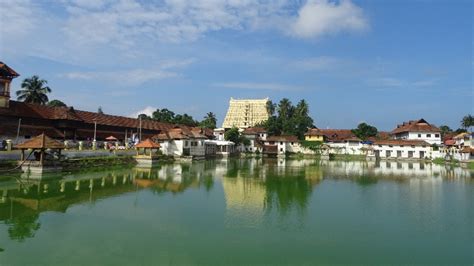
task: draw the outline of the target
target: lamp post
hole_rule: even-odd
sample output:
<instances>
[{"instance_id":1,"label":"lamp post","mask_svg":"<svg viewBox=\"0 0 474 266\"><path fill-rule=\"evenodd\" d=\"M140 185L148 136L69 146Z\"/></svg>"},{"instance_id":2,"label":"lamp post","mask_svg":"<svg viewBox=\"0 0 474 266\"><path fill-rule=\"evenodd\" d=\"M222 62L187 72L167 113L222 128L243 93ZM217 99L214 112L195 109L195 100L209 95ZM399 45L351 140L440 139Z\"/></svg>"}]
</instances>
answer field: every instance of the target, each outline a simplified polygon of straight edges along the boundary
<instances>
[{"instance_id":1,"label":"lamp post","mask_svg":"<svg viewBox=\"0 0 474 266\"><path fill-rule=\"evenodd\" d=\"M94 135L93 142L92 146L93 150L96 150L97 146L96 139L97 121L96 119L92 120L94 121Z\"/></svg>"}]
</instances>

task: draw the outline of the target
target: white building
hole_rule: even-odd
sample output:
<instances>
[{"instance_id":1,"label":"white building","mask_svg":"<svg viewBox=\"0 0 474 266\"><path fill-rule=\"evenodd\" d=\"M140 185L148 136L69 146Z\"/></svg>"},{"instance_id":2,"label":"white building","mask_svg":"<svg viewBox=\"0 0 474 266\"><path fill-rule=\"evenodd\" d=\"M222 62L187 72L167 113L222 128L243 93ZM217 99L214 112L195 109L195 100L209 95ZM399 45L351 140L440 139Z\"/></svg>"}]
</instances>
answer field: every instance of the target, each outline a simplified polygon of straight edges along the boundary
<instances>
[{"instance_id":1,"label":"white building","mask_svg":"<svg viewBox=\"0 0 474 266\"><path fill-rule=\"evenodd\" d=\"M177 157L182 157L203 158L206 156L205 140L207 137L197 130L190 129L185 127L176 127L167 131L154 136L153 140L160 143L161 147L160 150L166 155Z\"/></svg>"},{"instance_id":2,"label":"white building","mask_svg":"<svg viewBox=\"0 0 474 266\"><path fill-rule=\"evenodd\" d=\"M251 128L247 128L242 131L241 135L250 141L250 145L246 146L242 144L240 148L241 152L263 152L263 144L265 140L266 140L268 135L266 130L263 128L257 127L253 127Z\"/></svg>"},{"instance_id":3,"label":"white building","mask_svg":"<svg viewBox=\"0 0 474 266\"><path fill-rule=\"evenodd\" d=\"M287 153L295 153L302 152L303 150L297 137L295 136L268 136L264 142L263 153L269 155L280 155L278 156L284 155Z\"/></svg>"},{"instance_id":4,"label":"white building","mask_svg":"<svg viewBox=\"0 0 474 266\"><path fill-rule=\"evenodd\" d=\"M432 150L431 145L427 142L423 140L380 140L374 142L368 152L368 157L380 159L429 159L433 158Z\"/></svg>"},{"instance_id":5,"label":"white building","mask_svg":"<svg viewBox=\"0 0 474 266\"><path fill-rule=\"evenodd\" d=\"M403 140L422 140L427 142L432 145L434 144L438 145L442 145L441 134L440 129L433 125L428 123L425 119L418 119L420 120L415 120L403 123L397 126L391 133L394 139Z\"/></svg>"},{"instance_id":6,"label":"white building","mask_svg":"<svg viewBox=\"0 0 474 266\"><path fill-rule=\"evenodd\" d=\"M230 156L236 153L237 151L236 147L234 142L222 140L206 140L205 143L206 147L208 145L215 145L215 155L218 157L223 157L225 158Z\"/></svg>"}]
</instances>

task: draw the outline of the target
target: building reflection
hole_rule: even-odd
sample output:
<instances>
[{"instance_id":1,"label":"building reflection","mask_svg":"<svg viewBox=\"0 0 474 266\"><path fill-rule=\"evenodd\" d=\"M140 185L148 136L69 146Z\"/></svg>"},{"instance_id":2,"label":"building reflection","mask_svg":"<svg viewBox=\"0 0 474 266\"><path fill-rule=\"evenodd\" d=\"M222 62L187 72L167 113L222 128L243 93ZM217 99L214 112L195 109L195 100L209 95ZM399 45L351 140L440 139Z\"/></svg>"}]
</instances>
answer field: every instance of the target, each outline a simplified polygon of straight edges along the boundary
<instances>
[{"instance_id":1,"label":"building reflection","mask_svg":"<svg viewBox=\"0 0 474 266\"><path fill-rule=\"evenodd\" d=\"M303 161L279 159L252 160L244 159L232 161L227 167L226 173L222 180L226 203L226 226L231 227L258 227L265 219L265 217L271 216L276 213L285 218L289 212L295 211L301 214L304 213L313 189L322 180L322 173L317 161Z\"/></svg>"},{"instance_id":2,"label":"building reflection","mask_svg":"<svg viewBox=\"0 0 474 266\"><path fill-rule=\"evenodd\" d=\"M442 183L455 180L462 190L463 182L473 182L472 171L460 168L454 168L418 162L383 162L296 160L274 159L237 159L235 160L221 160L162 165L155 168L137 168L96 172L83 172L61 176L57 179L41 180L29 180L25 177L0 182L0 221L7 225L10 238L19 241L34 237L36 231L41 229L39 218L42 212L50 211L65 213L71 206L83 204L92 204L101 199L118 196L122 194L147 190L157 195L182 193L191 189L210 191L216 188L223 190L225 203L225 224L230 227L255 227L265 222L292 217L302 220L318 185L327 180L345 179L362 186L369 186L379 182L400 183L405 186L396 189L410 188L408 198L415 204L411 207L418 211L426 211L427 206L418 206L419 198L443 197ZM380 195L381 200L389 200L388 194ZM434 213L437 207L431 206ZM295 211L299 216L291 215Z\"/></svg>"}]
</instances>

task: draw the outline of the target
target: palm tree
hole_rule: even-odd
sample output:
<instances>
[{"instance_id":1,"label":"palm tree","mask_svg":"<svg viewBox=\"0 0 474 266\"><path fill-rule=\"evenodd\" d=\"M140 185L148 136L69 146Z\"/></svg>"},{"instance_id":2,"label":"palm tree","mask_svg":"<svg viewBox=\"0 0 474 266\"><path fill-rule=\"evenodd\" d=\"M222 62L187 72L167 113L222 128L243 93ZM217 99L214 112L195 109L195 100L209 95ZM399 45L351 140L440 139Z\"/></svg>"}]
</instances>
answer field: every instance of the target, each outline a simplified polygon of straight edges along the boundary
<instances>
[{"instance_id":1,"label":"palm tree","mask_svg":"<svg viewBox=\"0 0 474 266\"><path fill-rule=\"evenodd\" d=\"M286 98L283 98L280 102L278 106L278 113L280 118L287 119L292 115L292 108L293 108L292 104L290 100Z\"/></svg>"},{"instance_id":2,"label":"palm tree","mask_svg":"<svg viewBox=\"0 0 474 266\"><path fill-rule=\"evenodd\" d=\"M208 112L204 118L205 119L201 122L201 126L205 128L208 128L215 129L217 124L217 120L215 114L212 112Z\"/></svg>"},{"instance_id":3,"label":"palm tree","mask_svg":"<svg viewBox=\"0 0 474 266\"><path fill-rule=\"evenodd\" d=\"M21 87L22 89L16 92L18 101L23 101L27 103L32 103L44 105L49 101L48 97L46 94L51 92L51 90L47 85L46 87L47 81L39 78L36 74L30 78L27 78L22 82Z\"/></svg>"},{"instance_id":4,"label":"palm tree","mask_svg":"<svg viewBox=\"0 0 474 266\"><path fill-rule=\"evenodd\" d=\"M463 128L468 129L470 129L470 127L474 126L474 118L473 116L469 114L469 115L464 116L462 120L461 119L461 124Z\"/></svg>"}]
</instances>

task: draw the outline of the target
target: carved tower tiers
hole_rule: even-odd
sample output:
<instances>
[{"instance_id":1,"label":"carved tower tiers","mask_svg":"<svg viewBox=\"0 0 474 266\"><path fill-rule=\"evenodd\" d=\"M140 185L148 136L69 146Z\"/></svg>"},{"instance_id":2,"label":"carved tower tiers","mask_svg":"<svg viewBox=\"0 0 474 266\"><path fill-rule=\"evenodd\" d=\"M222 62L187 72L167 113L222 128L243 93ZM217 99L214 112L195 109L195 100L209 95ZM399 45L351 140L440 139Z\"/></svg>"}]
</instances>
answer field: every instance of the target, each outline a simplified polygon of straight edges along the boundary
<instances>
[{"instance_id":1,"label":"carved tower tiers","mask_svg":"<svg viewBox=\"0 0 474 266\"><path fill-rule=\"evenodd\" d=\"M8 108L9 106L10 94L10 86L12 79L13 79L19 76L19 74L2 62L0 60L0 108Z\"/></svg>"}]
</instances>

